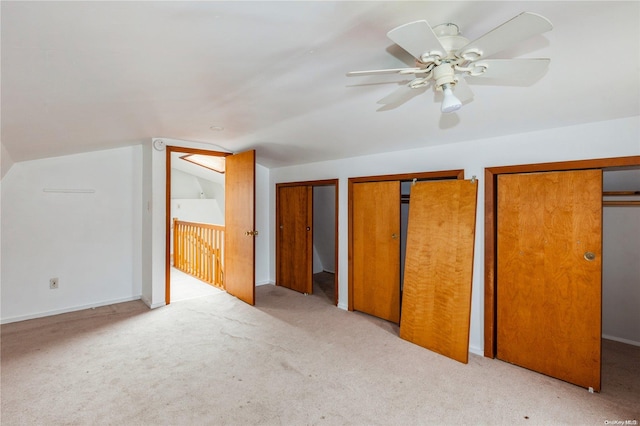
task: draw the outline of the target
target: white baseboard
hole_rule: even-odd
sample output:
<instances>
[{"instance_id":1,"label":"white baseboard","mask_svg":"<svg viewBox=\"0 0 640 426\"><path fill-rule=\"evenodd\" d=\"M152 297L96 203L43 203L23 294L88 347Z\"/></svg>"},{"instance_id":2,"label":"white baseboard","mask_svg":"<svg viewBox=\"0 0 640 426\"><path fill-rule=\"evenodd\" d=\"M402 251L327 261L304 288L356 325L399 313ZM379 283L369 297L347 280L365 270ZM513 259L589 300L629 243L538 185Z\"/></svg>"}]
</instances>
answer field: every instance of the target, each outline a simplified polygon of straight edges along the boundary
<instances>
[{"instance_id":1,"label":"white baseboard","mask_svg":"<svg viewBox=\"0 0 640 426\"><path fill-rule=\"evenodd\" d=\"M270 285L275 285L275 282L269 280L265 280L265 281L256 282L255 286Z\"/></svg>"},{"instance_id":2,"label":"white baseboard","mask_svg":"<svg viewBox=\"0 0 640 426\"><path fill-rule=\"evenodd\" d=\"M348 311L348 306L347 304L343 302L339 302L337 306L338 308L343 310Z\"/></svg>"},{"instance_id":3,"label":"white baseboard","mask_svg":"<svg viewBox=\"0 0 640 426\"><path fill-rule=\"evenodd\" d=\"M72 312L104 306L127 302L137 300L141 300L140 296L118 299L90 304L82 305L66 308L19 316L1 319L0 324L5 324L22 321L50 316Z\"/></svg>"},{"instance_id":4,"label":"white baseboard","mask_svg":"<svg viewBox=\"0 0 640 426\"><path fill-rule=\"evenodd\" d=\"M602 338L619 342L635 346L640 346L640 342L635 341L631 340L603 334Z\"/></svg>"},{"instance_id":5,"label":"white baseboard","mask_svg":"<svg viewBox=\"0 0 640 426\"><path fill-rule=\"evenodd\" d=\"M140 299L151 309L155 309L161 307L166 306L166 302L164 301L153 304L147 299L143 297L143 298Z\"/></svg>"},{"instance_id":6,"label":"white baseboard","mask_svg":"<svg viewBox=\"0 0 640 426\"><path fill-rule=\"evenodd\" d=\"M484 350L485 349L470 345L469 348L469 352L476 355L483 356L484 358Z\"/></svg>"},{"instance_id":7,"label":"white baseboard","mask_svg":"<svg viewBox=\"0 0 640 426\"><path fill-rule=\"evenodd\" d=\"M325 269L325 270L322 271L325 272L335 274L335 271L333 271Z\"/></svg>"}]
</instances>

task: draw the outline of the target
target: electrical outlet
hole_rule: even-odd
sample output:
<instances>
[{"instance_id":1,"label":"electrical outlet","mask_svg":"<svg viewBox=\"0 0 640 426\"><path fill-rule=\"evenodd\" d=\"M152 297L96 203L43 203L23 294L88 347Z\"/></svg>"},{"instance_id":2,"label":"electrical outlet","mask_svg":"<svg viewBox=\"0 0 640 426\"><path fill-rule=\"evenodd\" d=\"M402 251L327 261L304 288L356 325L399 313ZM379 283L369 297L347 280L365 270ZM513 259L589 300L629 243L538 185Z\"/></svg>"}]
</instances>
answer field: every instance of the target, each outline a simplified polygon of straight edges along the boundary
<instances>
[{"instance_id":1,"label":"electrical outlet","mask_svg":"<svg viewBox=\"0 0 640 426\"><path fill-rule=\"evenodd\" d=\"M58 289L59 285L59 279L57 278L51 278L49 282L50 282L50 289Z\"/></svg>"}]
</instances>

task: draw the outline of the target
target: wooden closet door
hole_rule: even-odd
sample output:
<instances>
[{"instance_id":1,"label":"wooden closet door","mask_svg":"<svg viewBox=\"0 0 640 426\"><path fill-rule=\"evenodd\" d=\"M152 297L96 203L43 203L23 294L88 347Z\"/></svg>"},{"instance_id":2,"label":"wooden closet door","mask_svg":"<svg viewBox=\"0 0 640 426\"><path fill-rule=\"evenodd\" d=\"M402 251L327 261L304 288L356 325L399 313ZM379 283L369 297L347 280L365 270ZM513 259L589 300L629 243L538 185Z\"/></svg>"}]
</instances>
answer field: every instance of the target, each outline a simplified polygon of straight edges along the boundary
<instances>
[{"instance_id":1,"label":"wooden closet door","mask_svg":"<svg viewBox=\"0 0 640 426\"><path fill-rule=\"evenodd\" d=\"M402 303L402 315L400 327L400 337L438 353L464 363L468 362L469 335L477 192L477 183L466 180L419 182L412 186L410 197Z\"/></svg>"},{"instance_id":2,"label":"wooden closet door","mask_svg":"<svg viewBox=\"0 0 640 426\"><path fill-rule=\"evenodd\" d=\"M278 208L277 251L278 263L276 284L303 293L312 294L312 261L313 239L312 225L313 221L312 214L313 190L312 186L280 186L278 190L277 199Z\"/></svg>"},{"instance_id":3,"label":"wooden closet door","mask_svg":"<svg viewBox=\"0 0 640 426\"><path fill-rule=\"evenodd\" d=\"M601 324L601 268L602 170L572 171L505 175L498 175L497 258L497 358L588 388L600 390Z\"/></svg>"},{"instance_id":4,"label":"wooden closet door","mask_svg":"<svg viewBox=\"0 0 640 426\"><path fill-rule=\"evenodd\" d=\"M353 309L393 322L398 324L400 315L400 181L388 181L378 182L355 183L352 188L353 224L353 265L352 283Z\"/></svg>"}]
</instances>

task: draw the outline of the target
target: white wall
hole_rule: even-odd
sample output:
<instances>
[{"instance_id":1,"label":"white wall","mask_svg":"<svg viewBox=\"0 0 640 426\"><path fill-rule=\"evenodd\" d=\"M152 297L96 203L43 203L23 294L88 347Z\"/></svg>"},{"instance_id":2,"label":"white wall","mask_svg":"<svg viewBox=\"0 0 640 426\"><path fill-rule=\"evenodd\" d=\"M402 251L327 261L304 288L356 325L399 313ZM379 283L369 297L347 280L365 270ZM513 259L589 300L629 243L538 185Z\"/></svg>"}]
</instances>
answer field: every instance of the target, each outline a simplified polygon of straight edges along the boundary
<instances>
[{"instance_id":1,"label":"white wall","mask_svg":"<svg viewBox=\"0 0 640 426\"><path fill-rule=\"evenodd\" d=\"M140 298L141 290L142 183L141 167L142 151L140 146L131 147L15 163L2 181L2 202L1 317L3 323ZM42 189L85 189L95 191L90 193L66 193L46 192ZM59 278L59 289L49 289L49 278Z\"/></svg>"},{"instance_id":2,"label":"white wall","mask_svg":"<svg viewBox=\"0 0 640 426\"><path fill-rule=\"evenodd\" d=\"M197 222L224 225L224 189L221 184L203 179L176 169L172 169L171 178L171 218L177 218L183 221ZM219 201L223 204L221 208Z\"/></svg>"},{"instance_id":3,"label":"white wall","mask_svg":"<svg viewBox=\"0 0 640 426\"><path fill-rule=\"evenodd\" d=\"M0 181L5 176L14 163L11 157L3 144L0 143Z\"/></svg>"},{"instance_id":4,"label":"white wall","mask_svg":"<svg viewBox=\"0 0 640 426\"><path fill-rule=\"evenodd\" d=\"M213 199L171 199L171 218L178 218L180 221L204 223L220 225L224 225L224 213L218 206L217 200Z\"/></svg>"},{"instance_id":5,"label":"white wall","mask_svg":"<svg viewBox=\"0 0 640 426\"><path fill-rule=\"evenodd\" d=\"M171 199L196 199L205 198L203 187L197 177L173 168L171 171Z\"/></svg>"},{"instance_id":6,"label":"white wall","mask_svg":"<svg viewBox=\"0 0 640 426\"><path fill-rule=\"evenodd\" d=\"M470 351L482 355L484 342L483 330L484 324L483 300L484 282L483 254L484 232L484 168L511 165L636 155L640 155L640 117L629 118L509 136L374 155L272 169L270 186L272 203L275 199L275 184L282 182L340 178L339 197L339 308L346 309L348 305L347 209L348 203L348 177L457 169L464 168L466 179L476 175L479 181L470 338ZM275 260L272 255L270 277L275 277ZM270 211L272 229L275 223L275 212L273 207ZM275 240L272 235L270 243L271 251L275 252ZM430 141L425 135L425 144Z\"/></svg>"},{"instance_id":7,"label":"white wall","mask_svg":"<svg viewBox=\"0 0 640 426\"><path fill-rule=\"evenodd\" d=\"M270 250L273 232L270 231L275 228L270 227L270 212L275 211L275 202L272 204L270 196L270 170L260 165L256 165L256 229L259 233L255 240L256 248L256 266L255 270L256 280L256 285L272 284L275 283L275 279L270 279L270 262L275 259L275 253Z\"/></svg>"},{"instance_id":8,"label":"white wall","mask_svg":"<svg viewBox=\"0 0 640 426\"><path fill-rule=\"evenodd\" d=\"M313 235L314 257L314 273L325 271L335 273L335 186L315 186L313 189ZM315 258L317 254L319 265L316 265Z\"/></svg>"},{"instance_id":9,"label":"white wall","mask_svg":"<svg viewBox=\"0 0 640 426\"><path fill-rule=\"evenodd\" d=\"M604 337L640 346L640 207L610 207L603 207L603 275L602 282L603 288L602 325Z\"/></svg>"}]
</instances>

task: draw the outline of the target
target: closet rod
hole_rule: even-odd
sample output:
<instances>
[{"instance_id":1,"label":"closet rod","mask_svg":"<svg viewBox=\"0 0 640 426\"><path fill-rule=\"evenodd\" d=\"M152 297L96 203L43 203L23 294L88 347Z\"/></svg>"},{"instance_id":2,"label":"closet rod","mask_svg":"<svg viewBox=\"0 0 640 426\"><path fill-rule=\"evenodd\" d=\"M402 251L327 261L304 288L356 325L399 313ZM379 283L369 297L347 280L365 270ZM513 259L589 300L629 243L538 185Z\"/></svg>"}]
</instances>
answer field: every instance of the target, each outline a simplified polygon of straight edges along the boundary
<instances>
[{"instance_id":1,"label":"closet rod","mask_svg":"<svg viewBox=\"0 0 640 426\"><path fill-rule=\"evenodd\" d=\"M603 201L603 206L640 206L640 200L629 200L625 201L623 200L621 201Z\"/></svg>"},{"instance_id":2,"label":"closet rod","mask_svg":"<svg viewBox=\"0 0 640 426\"><path fill-rule=\"evenodd\" d=\"M602 196L640 196L640 191L604 191Z\"/></svg>"}]
</instances>

